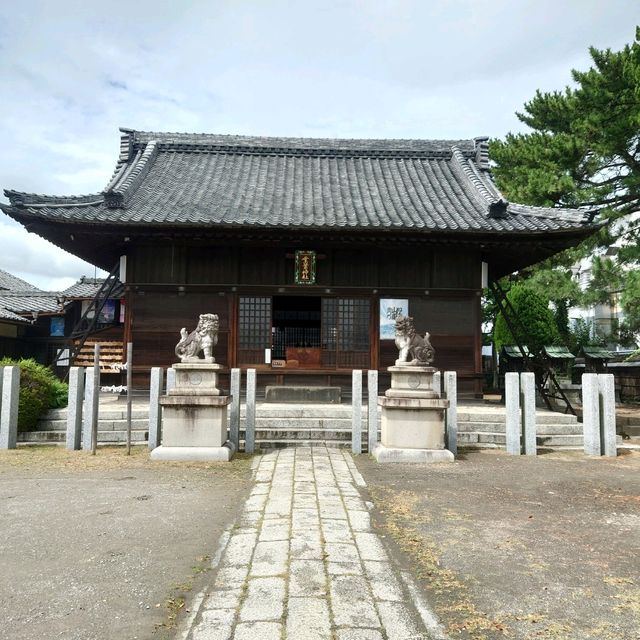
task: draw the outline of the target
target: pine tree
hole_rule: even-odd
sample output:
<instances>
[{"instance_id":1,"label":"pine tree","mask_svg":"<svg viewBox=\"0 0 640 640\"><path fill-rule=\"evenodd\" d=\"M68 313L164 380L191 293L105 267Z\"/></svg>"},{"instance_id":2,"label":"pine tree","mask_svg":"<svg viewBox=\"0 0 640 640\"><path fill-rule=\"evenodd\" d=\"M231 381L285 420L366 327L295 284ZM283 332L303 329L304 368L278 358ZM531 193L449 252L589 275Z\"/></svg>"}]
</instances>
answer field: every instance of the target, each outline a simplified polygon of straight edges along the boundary
<instances>
[{"instance_id":1,"label":"pine tree","mask_svg":"<svg viewBox=\"0 0 640 640\"><path fill-rule=\"evenodd\" d=\"M619 51L590 49L593 66L587 71L571 71L575 86L548 93L538 92L518 116L532 131L520 134L508 134L504 141L494 140L490 146L490 154L495 163L494 174L498 185L509 199L534 205L599 207L602 218L614 221L640 210L640 27L636 27L636 40ZM626 243L613 266L604 260L594 266L594 278L585 300L567 290L566 301L576 296L575 302L607 301L614 291L619 294L627 322L632 329L640 332L640 278L637 271L640 267L640 221L622 225L610 225L578 249L566 252L554 260L532 270L539 282L559 277L549 272L560 264L565 267L563 281L570 280L567 267L578 258L592 254L596 245L607 246L623 235Z\"/></svg>"}]
</instances>

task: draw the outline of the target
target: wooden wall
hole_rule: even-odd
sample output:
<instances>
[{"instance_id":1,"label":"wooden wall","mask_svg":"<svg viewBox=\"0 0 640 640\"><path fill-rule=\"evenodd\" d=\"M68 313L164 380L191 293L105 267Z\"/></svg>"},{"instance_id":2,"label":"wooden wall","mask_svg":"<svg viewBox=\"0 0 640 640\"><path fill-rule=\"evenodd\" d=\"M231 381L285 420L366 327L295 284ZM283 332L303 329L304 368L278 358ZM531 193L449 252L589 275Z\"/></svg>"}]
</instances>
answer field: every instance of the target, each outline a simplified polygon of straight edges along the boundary
<instances>
[{"instance_id":1,"label":"wooden wall","mask_svg":"<svg viewBox=\"0 0 640 640\"><path fill-rule=\"evenodd\" d=\"M136 369L140 372L152 366L169 366L176 359L173 350L179 338L178 332L181 326L193 331L200 313L217 313L220 317L219 341L214 353L217 362L227 366L235 366L234 320L235 306L238 294L283 295L277 288L286 287L285 293L292 295L328 295L363 296L372 299L372 365L384 369L395 361L398 353L393 340L377 341L379 298L408 298L410 312L420 333L430 332L438 368L459 371L461 392L478 392L481 369L480 346L480 257L469 250L409 248L401 250L376 247L355 249L311 247L305 245L296 248L317 250L317 286L295 286L293 253L296 247L185 246L184 245L133 246L128 258L127 273L129 321L128 335L134 344Z\"/></svg>"},{"instance_id":2,"label":"wooden wall","mask_svg":"<svg viewBox=\"0 0 640 640\"><path fill-rule=\"evenodd\" d=\"M215 284L226 285L266 285L281 286L294 285L294 253L297 248L317 250L317 287L388 287L396 289L425 288L450 289L476 289L480 287L480 254L469 249L408 247L402 249L379 246L361 249L311 247L306 244L300 247L249 246L245 247L156 244L132 247L128 259L128 283L145 283L199 285Z\"/></svg>"}]
</instances>

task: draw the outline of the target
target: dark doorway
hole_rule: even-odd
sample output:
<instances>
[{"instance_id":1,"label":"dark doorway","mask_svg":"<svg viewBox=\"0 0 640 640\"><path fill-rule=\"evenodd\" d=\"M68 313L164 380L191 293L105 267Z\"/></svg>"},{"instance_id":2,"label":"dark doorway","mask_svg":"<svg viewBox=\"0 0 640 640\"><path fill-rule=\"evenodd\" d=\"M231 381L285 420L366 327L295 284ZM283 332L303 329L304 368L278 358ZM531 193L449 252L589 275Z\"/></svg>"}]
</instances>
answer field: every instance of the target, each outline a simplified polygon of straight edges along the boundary
<instances>
[{"instance_id":1,"label":"dark doorway","mask_svg":"<svg viewBox=\"0 0 640 640\"><path fill-rule=\"evenodd\" d=\"M305 360L299 364L320 364L321 326L321 298L309 296L273 296L272 326L272 358L279 360Z\"/></svg>"}]
</instances>

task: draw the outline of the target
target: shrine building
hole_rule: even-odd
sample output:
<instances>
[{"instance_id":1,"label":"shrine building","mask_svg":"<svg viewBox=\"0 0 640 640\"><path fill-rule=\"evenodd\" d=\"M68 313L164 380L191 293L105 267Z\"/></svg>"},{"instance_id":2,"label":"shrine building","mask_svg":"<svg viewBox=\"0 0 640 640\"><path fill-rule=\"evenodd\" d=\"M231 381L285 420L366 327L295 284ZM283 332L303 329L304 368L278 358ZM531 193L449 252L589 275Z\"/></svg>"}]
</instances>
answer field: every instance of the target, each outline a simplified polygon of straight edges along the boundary
<instances>
[{"instance_id":1,"label":"shrine building","mask_svg":"<svg viewBox=\"0 0 640 640\"><path fill-rule=\"evenodd\" d=\"M393 319L399 313L412 315L418 333L430 332L438 369L457 370L460 393L481 394L481 293L487 283L579 243L596 229L593 211L533 207L507 202L494 185L490 172L487 140L373 140L284 138L144 132L122 128L120 153L112 179L101 193L70 197L45 196L5 190L11 203L0 208L28 230L110 273L118 264L124 291L121 340L133 343L135 380L142 384L151 366L170 366L176 359L173 352L180 328L194 329L200 313L217 313L220 319L219 341L214 352L217 362L229 367L256 368L260 388L267 384L349 384L352 369L385 369L398 357L393 337Z\"/></svg>"}]
</instances>

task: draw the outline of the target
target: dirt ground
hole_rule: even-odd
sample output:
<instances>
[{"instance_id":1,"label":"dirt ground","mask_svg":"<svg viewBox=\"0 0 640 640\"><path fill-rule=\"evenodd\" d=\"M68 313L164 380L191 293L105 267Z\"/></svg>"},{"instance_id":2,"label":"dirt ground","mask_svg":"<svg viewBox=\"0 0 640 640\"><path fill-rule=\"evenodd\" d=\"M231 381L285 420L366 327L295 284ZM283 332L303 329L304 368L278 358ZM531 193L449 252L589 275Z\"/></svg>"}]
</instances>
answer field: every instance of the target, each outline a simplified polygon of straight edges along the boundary
<instances>
[{"instance_id":1,"label":"dirt ground","mask_svg":"<svg viewBox=\"0 0 640 640\"><path fill-rule=\"evenodd\" d=\"M378 465L366 456L356 456L357 465L365 478L375 509L374 521L380 534L385 536L398 560L416 573L429 601L453 638L491 639L502 638L572 640L634 640L640 638L640 452L627 452L616 459L589 459L578 453L553 453L532 458L507 456L503 451L466 452L452 465Z\"/></svg>"},{"instance_id":2,"label":"dirt ground","mask_svg":"<svg viewBox=\"0 0 640 640\"><path fill-rule=\"evenodd\" d=\"M0 566L1 640L66 639L70 640L145 639L162 640L173 637L175 617L181 613L206 577L222 531L235 519L250 487L250 459L236 459L229 464L150 463L146 448L133 448L131 457L126 456L123 448L100 448L95 458L83 452L71 452L55 447L32 447L0 452Z\"/></svg>"}]
</instances>

